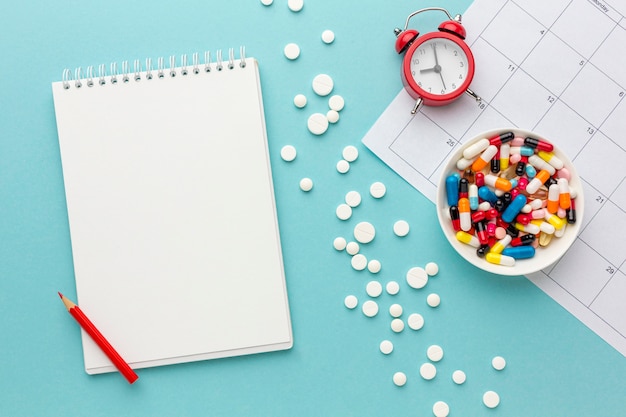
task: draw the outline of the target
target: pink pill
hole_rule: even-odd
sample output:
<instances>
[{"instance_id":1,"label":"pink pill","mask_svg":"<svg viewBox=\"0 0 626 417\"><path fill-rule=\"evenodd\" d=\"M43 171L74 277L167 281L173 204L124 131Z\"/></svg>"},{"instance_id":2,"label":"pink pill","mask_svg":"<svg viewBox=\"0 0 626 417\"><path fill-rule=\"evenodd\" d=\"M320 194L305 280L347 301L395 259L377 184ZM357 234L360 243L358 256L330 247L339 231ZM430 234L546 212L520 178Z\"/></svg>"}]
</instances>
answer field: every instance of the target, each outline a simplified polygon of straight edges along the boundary
<instances>
[{"instance_id":1,"label":"pink pill","mask_svg":"<svg viewBox=\"0 0 626 417\"><path fill-rule=\"evenodd\" d=\"M516 154L511 154L509 158L509 161L511 165L517 164L521 159L522 155L518 153Z\"/></svg>"},{"instance_id":2,"label":"pink pill","mask_svg":"<svg viewBox=\"0 0 626 417\"><path fill-rule=\"evenodd\" d=\"M568 180L569 182L571 179L571 175L568 169L567 168L563 168L561 169L556 172L557 178L564 178Z\"/></svg>"},{"instance_id":3,"label":"pink pill","mask_svg":"<svg viewBox=\"0 0 626 417\"><path fill-rule=\"evenodd\" d=\"M506 234L506 229L505 229L501 227L497 227L495 231L495 238L499 240L504 238Z\"/></svg>"},{"instance_id":4,"label":"pink pill","mask_svg":"<svg viewBox=\"0 0 626 417\"><path fill-rule=\"evenodd\" d=\"M511 143L510 142L511 146L518 147L524 146L524 138L519 137L515 137Z\"/></svg>"}]
</instances>

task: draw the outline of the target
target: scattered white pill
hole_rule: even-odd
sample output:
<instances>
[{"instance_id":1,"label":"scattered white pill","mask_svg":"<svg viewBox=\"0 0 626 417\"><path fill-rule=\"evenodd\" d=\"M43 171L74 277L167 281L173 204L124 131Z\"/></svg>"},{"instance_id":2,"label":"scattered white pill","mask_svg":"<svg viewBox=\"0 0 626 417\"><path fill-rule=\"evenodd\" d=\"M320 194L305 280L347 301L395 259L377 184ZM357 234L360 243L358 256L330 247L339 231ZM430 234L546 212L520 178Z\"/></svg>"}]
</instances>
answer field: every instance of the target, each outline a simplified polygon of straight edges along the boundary
<instances>
[{"instance_id":1,"label":"scattered white pill","mask_svg":"<svg viewBox=\"0 0 626 417\"><path fill-rule=\"evenodd\" d=\"M261 3L266 6L270 6L273 2L273 0L261 0Z\"/></svg>"},{"instance_id":2,"label":"scattered white pill","mask_svg":"<svg viewBox=\"0 0 626 417\"><path fill-rule=\"evenodd\" d=\"M376 302L372 300L367 300L369 301L364 302L362 306L362 311L365 316L369 317L373 317L377 315L378 311L379 308L377 303Z\"/></svg>"},{"instance_id":3,"label":"scattered white pill","mask_svg":"<svg viewBox=\"0 0 626 417\"><path fill-rule=\"evenodd\" d=\"M392 353L393 349L393 344L391 341L387 340L384 340L381 342L379 347L381 352L386 355Z\"/></svg>"},{"instance_id":4,"label":"scattered white pill","mask_svg":"<svg viewBox=\"0 0 626 417\"><path fill-rule=\"evenodd\" d=\"M367 267L370 272L375 274L381 271L381 262L375 259L373 259L368 262L368 266Z\"/></svg>"},{"instance_id":5,"label":"scattered white pill","mask_svg":"<svg viewBox=\"0 0 626 417\"><path fill-rule=\"evenodd\" d=\"M406 384L407 380L406 374L405 374L402 372L396 372L393 376L393 381L395 385L399 386L403 386Z\"/></svg>"},{"instance_id":6,"label":"scattered white pill","mask_svg":"<svg viewBox=\"0 0 626 417\"><path fill-rule=\"evenodd\" d=\"M402 237L406 236L409 232L410 227L408 223L404 220L400 220L395 222L393 226L393 230L396 235L400 237Z\"/></svg>"},{"instance_id":7,"label":"scattered white pill","mask_svg":"<svg viewBox=\"0 0 626 417\"><path fill-rule=\"evenodd\" d=\"M466 380L466 374L461 370L457 370L453 372L452 376L453 382L459 385L463 384Z\"/></svg>"},{"instance_id":8,"label":"scattered white pill","mask_svg":"<svg viewBox=\"0 0 626 417\"><path fill-rule=\"evenodd\" d=\"M358 150L355 146L351 145L345 146L342 152L342 156L345 160L349 162L353 162L357 159L359 154Z\"/></svg>"},{"instance_id":9,"label":"scattered white pill","mask_svg":"<svg viewBox=\"0 0 626 417\"><path fill-rule=\"evenodd\" d=\"M334 124L338 122L340 117L338 112L332 109L327 112L326 116L329 122L330 123Z\"/></svg>"},{"instance_id":10,"label":"scattered white pill","mask_svg":"<svg viewBox=\"0 0 626 417\"><path fill-rule=\"evenodd\" d=\"M346 252L350 255L356 255L360 250L360 246L355 242L348 242L346 246Z\"/></svg>"},{"instance_id":11,"label":"scattered white pill","mask_svg":"<svg viewBox=\"0 0 626 417\"><path fill-rule=\"evenodd\" d=\"M437 372L436 368L432 363L426 362L426 363L422 364L420 368L420 374L423 379L427 380L431 380L435 377Z\"/></svg>"},{"instance_id":12,"label":"scattered white pill","mask_svg":"<svg viewBox=\"0 0 626 417\"><path fill-rule=\"evenodd\" d=\"M401 316L403 312L403 309L401 305L396 303L397 304L392 304L389 309L389 312L392 317L397 318Z\"/></svg>"},{"instance_id":13,"label":"scattered white pill","mask_svg":"<svg viewBox=\"0 0 626 417\"><path fill-rule=\"evenodd\" d=\"M428 281L428 276L426 272L423 268L419 267L413 267L406 273L406 280L409 286L415 289L419 289L424 287Z\"/></svg>"},{"instance_id":14,"label":"scattered white pill","mask_svg":"<svg viewBox=\"0 0 626 417\"><path fill-rule=\"evenodd\" d=\"M346 250L347 243L346 239L342 237L338 237L334 239L333 244L334 248L338 251L343 251L345 248Z\"/></svg>"},{"instance_id":15,"label":"scattered white pill","mask_svg":"<svg viewBox=\"0 0 626 417\"><path fill-rule=\"evenodd\" d=\"M295 43L288 43L284 48L284 56L290 60L294 60L298 58L300 54L300 47Z\"/></svg>"},{"instance_id":16,"label":"scattered white pill","mask_svg":"<svg viewBox=\"0 0 626 417\"><path fill-rule=\"evenodd\" d=\"M356 296L352 295L349 295L345 297L344 302L345 307L349 309L355 309L358 304L358 299Z\"/></svg>"},{"instance_id":17,"label":"scattered white pill","mask_svg":"<svg viewBox=\"0 0 626 417\"><path fill-rule=\"evenodd\" d=\"M331 93L334 87L334 83L332 78L326 74L320 74L315 76L312 82L312 87L315 93L321 96L326 96Z\"/></svg>"},{"instance_id":18,"label":"scattered white pill","mask_svg":"<svg viewBox=\"0 0 626 417\"><path fill-rule=\"evenodd\" d=\"M385 185L381 182L376 182L370 185L370 193L373 197L378 199L383 197L386 193L386 189Z\"/></svg>"},{"instance_id":19,"label":"scattered white pill","mask_svg":"<svg viewBox=\"0 0 626 417\"><path fill-rule=\"evenodd\" d=\"M443 401L437 401L433 406L433 413L435 417L447 417L449 414L449 408L448 404Z\"/></svg>"},{"instance_id":20,"label":"scattered white pill","mask_svg":"<svg viewBox=\"0 0 626 417\"><path fill-rule=\"evenodd\" d=\"M435 293L432 293L427 296L427 303L429 306L434 308L439 306L440 304L440 297L439 295Z\"/></svg>"},{"instance_id":21,"label":"scattered white pill","mask_svg":"<svg viewBox=\"0 0 626 417\"><path fill-rule=\"evenodd\" d=\"M342 174L344 174L348 172L350 168L350 163L347 161L343 159L341 159L341 160L337 162L336 167L337 171Z\"/></svg>"},{"instance_id":22,"label":"scattered white pill","mask_svg":"<svg viewBox=\"0 0 626 417\"><path fill-rule=\"evenodd\" d=\"M329 124L328 120L324 114L320 113L314 113L309 117L307 122L307 126L310 132L316 135L321 135L327 131Z\"/></svg>"},{"instance_id":23,"label":"scattered white pill","mask_svg":"<svg viewBox=\"0 0 626 417\"><path fill-rule=\"evenodd\" d=\"M288 7L291 11L296 12L298 12L303 8L304 4L304 0L288 0Z\"/></svg>"},{"instance_id":24,"label":"scattered white pill","mask_svg":"<svg viewBox=\"0 0 626 417\"><path fill-rule=\"evenodd\" d=\"M370 297L375 298L379 297L382 293L382 285L377 281L370 281L366 286L366 292Z\"/></svg>"},{"instance_id":25,"label":"scattered white pill","mask_svg":"<svg viewBox=\"0 0 626 417\"><path fill-rule=\"evenodd\" d=\"M427 350L427 355L428 359L434 362L436 362L440 361L443 357L444 353L442 348L438 345L431 345Z\"/></svg>"},{"instance_id":26,"label":"scattered white pill","mask_svg":"<svg viewBox=\"0 0 626 417\"><path fill-rule=\"evenodd\" d=\"M504 369L506 365L506 361L503 357L499 356L497 356L492 359L492 364L493 368L499 371Z\"/></svg>"},{"instance_id":27,"label":"scattered white pill","mask_svg":"<svg viewBox=\"0 0 626 417\"><path fill-rule=\"evenodd\" d=\"M360 193L356 191L349 191L346 195L345 197L345 201L349 206L354 208L355 207L359 206L362 200Z\"/></svg>"},{"instance_id":28,"label":"scattered white pill","mask_svg":"<svg viewBox=\"0 0 626 417\"><path fill-rule=\"evenodd\" d=\"M294 98L294 105L299 108L303 108L305 107L307 103L307 99L305 95L303 94L297 94Z\"/></svg>"},{"instance_id":29,"label":"scattered white pill","mask_svg":"<svg viewBox=\"0 0 626 417\"><path fill-rule=\"evenodd\" d=\"M375 237L376 232L374 227L371 223L364 221L365 222L360 222L355 226L354 231L354 236L357 242L364 244L370 243Z\"/></svg>"},{"instance_id":30,"label":"scattered white pill","mask_svg":"<svg viewBox=\"0 0 626 417\"><path fill-rule=\"evenodd\" d=\"M418 330L422 328L424 324L424 320L422 315L418 313L413 313L408 317L407 322L409 327L413 330Z\"/></svg>"},{"instance_id":31,"label":"scattered white pill","mask_svg":"<svg viewBox=\"0 0 626 417\"><path fill-rule=\"evenodd\" d=\"M397 295L400 289L400 285L395 281L391 281L386 284L386 290L389 295Z\"/></svg>"},{"instance_id":32,"label":"scattered white pill","mask_svg":"<svg viewBox=\"0 0 626 417\"><path fill-rule=\"evenodd\" d=\"M405 326L403 320L399 319L400 318L396 318L391 321L391 328L395 333L399 333L403 331Z\"/></svg>"},{"instance_id":33,"label":"scattered white pill","mask_svg":"<svg viewBox=\"0 0 626 417\"><path fill-rule=\"evenodd\" d=\"M430 276L432 276L437 275L437 274L439 270L438 264L437 264L434 262L430 262L426 264L425 269L426 273Z\"/></svg>"},{"instance_id":34,"label":"scattered white pill","mask_svg":"<svg viewBox=\"0 0 626 417\"><path fill-rule=\"evenodd\" d=\"M366 257L362 254L357 254L353 256L351 260L351 264L354 269L358 271L364 270L366 267L368 262Z\"/></svg>"},{"instance_id":35,"label":"scattered white pill","mask_svg":"<svg viewBox=\"0 0 626 417\"><path fill-rule=\"evenodd\" d=\"M336 209L336 213L337 217L341 220L347 220L351 217L352 213L352 208L348 205L344 203L341 203Z\"/></svg>"},{"instance_id":36,"label":"scattered white pill","mask_svg":"<svg viewBox=\"0 0 626 417\"><path fill-rule=\"evenodd\" d=\"M496 392L492 391L488 391L484 393L483 398L483 402L486 407L490 408L494 408L498 406L500 401L500 397L499 396Z\"/></svg>"},{"instance_id":37,"label":"scattered white pill","mask_svg":"<svg viewBox=\"0 0 626 417\"><path fill-rule=\"evenodd\" d=\"M330 97L329 102L329 108L338 112L342 110L345 106L345 102L344 98L340 95L334 95Z\"/></svg>"},{"instance_id":38,"label":"scattered white pill","mask_svg":"<svg viewBox=\"0 0 626 417\"><path fill-rule=\"evenodd\" d=\"M333 31L331 30L324 30L322 33L321 37L323 42L327 44L329 44L333 42L335 38L335 35Z\"/></svg>"},{"instance_id":39,"label":"scattered white pill","mask_svg":"<svg viewBox=\"0 0 626 417\"><path fill-rule=\"evenodd\" d=\"M313 181L309 178L302 178L299 184L300 187L302 191L308 192L309 191L313 188Z\"/></svg>"},{"instance_id":40,"label":"scattered white pill","mask_svg":"<svg viewBox=\"0 0 626 417\"><path fill-rule=\"evenodd\" d=\"M293 161L296 158L297 152L295 147L291 145L286 145L282 147L281 152L281 157L284 161L289 162Z\"/></svg>"}]
</instances>

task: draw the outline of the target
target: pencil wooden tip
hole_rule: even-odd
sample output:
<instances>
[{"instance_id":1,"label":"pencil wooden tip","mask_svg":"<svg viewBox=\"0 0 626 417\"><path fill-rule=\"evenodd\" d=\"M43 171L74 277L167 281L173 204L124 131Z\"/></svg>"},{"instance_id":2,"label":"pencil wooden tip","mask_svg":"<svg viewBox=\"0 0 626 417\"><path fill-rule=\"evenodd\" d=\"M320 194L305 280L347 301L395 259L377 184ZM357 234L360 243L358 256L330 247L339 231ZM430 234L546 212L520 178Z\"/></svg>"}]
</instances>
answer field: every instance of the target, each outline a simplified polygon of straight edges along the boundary
<instances>
[{"instance_id":1,"label":"pencil wooden tip","mask_svg":"<svg viewBox=\"0 0 626 417\"><path fill-rule=\"evenodd\" d=\"M64 297L62 293L58 292L59 297L62 299L64 298L62 297Z\"/></svg>"}]
</instances>

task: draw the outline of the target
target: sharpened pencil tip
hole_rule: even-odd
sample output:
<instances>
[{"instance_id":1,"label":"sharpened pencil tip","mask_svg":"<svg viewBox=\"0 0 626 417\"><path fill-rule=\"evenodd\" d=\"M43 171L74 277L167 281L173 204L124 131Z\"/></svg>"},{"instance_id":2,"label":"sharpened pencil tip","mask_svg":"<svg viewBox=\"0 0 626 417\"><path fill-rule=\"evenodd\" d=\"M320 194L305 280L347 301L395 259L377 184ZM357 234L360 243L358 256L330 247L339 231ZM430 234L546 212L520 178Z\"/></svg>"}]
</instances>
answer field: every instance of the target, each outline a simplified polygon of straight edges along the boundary
<instances>
[{"instance_id":1,"label":"sharpened pencil tip","mask_svg":"<svg viewBox=\"0 0 626 417\"><path fill-rule=\"evenodd\" d=\"M59 296L62 300L63 298L63 294L59 292L58 293Z\"/></svg>"}]
</instances>

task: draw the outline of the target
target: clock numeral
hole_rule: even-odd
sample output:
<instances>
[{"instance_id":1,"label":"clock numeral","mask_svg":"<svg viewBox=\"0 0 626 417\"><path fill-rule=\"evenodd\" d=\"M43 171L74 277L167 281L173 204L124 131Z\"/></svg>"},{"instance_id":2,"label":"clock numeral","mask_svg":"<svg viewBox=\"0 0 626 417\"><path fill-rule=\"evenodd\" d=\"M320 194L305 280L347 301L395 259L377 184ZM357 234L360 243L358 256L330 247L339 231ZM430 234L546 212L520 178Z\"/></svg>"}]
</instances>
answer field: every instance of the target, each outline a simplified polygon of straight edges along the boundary
<instances>
[{"instance_id":1,"label":"clock numeral","mask_svg":"<svg viewBox=\"0 0 626 417\"><path fill-rule=\"evenodd\" d=\"M457 88L457 84L456 83L452 83L452 89L456 89Z\"/></svg>"},{"instance_id":2,"label":"clock numeral","mask_svg":"<svg viewBox=\"0 0 626 417\"><path fill-rule=\"evenodd\" d=\"M460 61L460 67L464 67L464 65L463 61Z\"/></svg>"},{"instance_id":3,"label":"clock numeral","mask_svg":"<svg viewBox=\"0 0 626 417\"><path fill-rule=\"evenodd\" d=\"M461 73L459 76L460 81L461 80L463 79L463 75Z\"/></svg>"},{"instance_id":4,"label":"clock numeral","mask_svg":"<svg viewBox=\"0 0 626 417\"><path fill-rule=\"evenodd\" d=\"M413 60L413 64L416 65L418 65L420 61L419 60L418 58L414 58Z\"/></svg>"},{"instance_id":5,"label":"clock numeral","mask_svg":"<svg viewBox=\"0 0 626 417\"><path fill-rule=\"evenodd\" d=\"M442 89L440 94L443 94L441 95L445 94L446 90L445 92L445 89Z\"/></svg>"},{"instance_id":6,"label":"clock numeral","mask_svg":"<svg viewBox=\"0 0 626 417\"><path fill-rule=\"evenodd\" d=\"M454 50L456 51L452 51L454 52L454 56L458 56L458 51Z\"/></svg>"}]
</instances>

